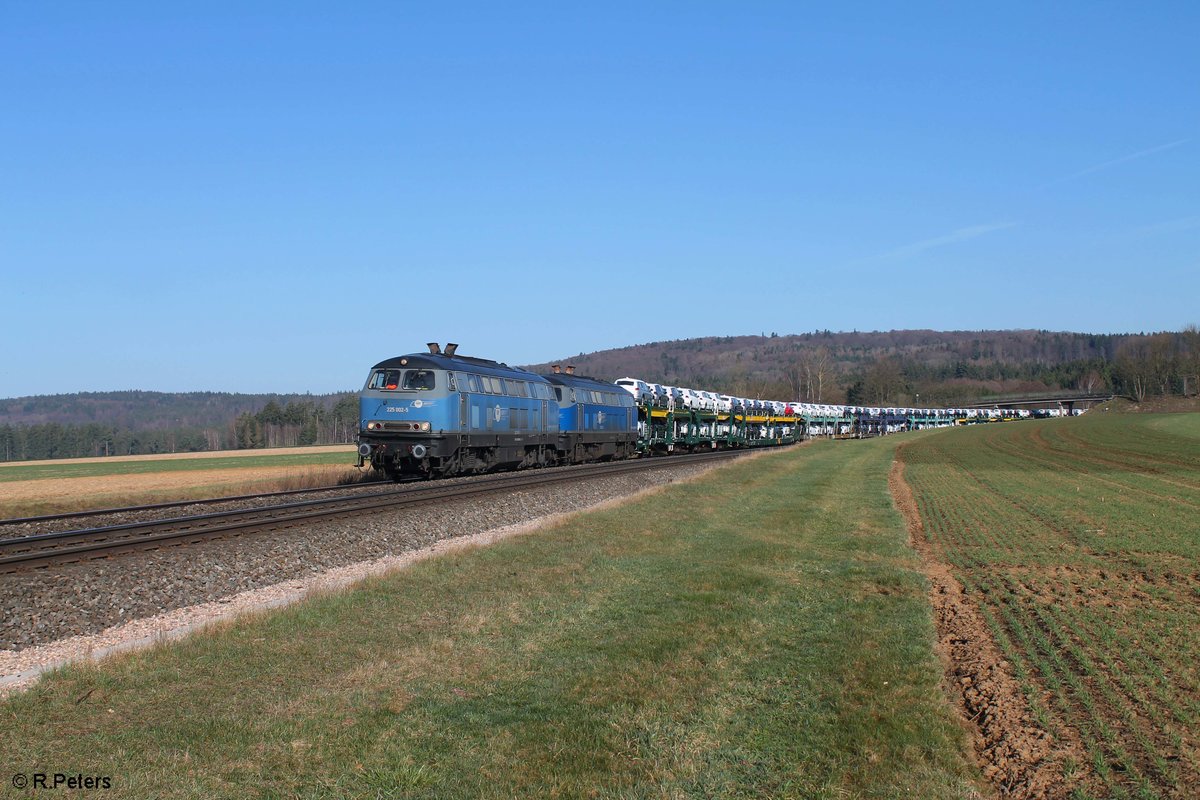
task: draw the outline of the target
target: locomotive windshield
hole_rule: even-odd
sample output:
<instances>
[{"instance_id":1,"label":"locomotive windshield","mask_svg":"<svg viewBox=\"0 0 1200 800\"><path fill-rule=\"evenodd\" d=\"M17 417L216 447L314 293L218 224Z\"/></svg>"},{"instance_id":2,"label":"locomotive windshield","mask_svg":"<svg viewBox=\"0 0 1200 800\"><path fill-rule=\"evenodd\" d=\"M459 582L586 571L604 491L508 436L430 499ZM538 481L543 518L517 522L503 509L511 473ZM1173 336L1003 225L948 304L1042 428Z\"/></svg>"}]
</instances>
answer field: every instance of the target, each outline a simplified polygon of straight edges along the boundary
<instances>
[{"instance_id":1,"label":"locomotive windshield","mask_svg":"<svg viewBox=\"0 0 1200 800\"><path fill-rule=\"evenodd\" d=\"M368 383L368 389L423 391L434 389L436 384L434 371L417 369L408 370L382 369L373 372Z\"/></svg>"},{"instance_id":2,"label":"locomotive windshield","mask_svg":"<svg viewBox=\"0 0 1200 800\"><path fill-rule=\"evenodd\" d=\"M408 370L405 374L403 388L407 390L431 390L435 387L434 372L430 370Z\"/></svg>"}]
</instances>

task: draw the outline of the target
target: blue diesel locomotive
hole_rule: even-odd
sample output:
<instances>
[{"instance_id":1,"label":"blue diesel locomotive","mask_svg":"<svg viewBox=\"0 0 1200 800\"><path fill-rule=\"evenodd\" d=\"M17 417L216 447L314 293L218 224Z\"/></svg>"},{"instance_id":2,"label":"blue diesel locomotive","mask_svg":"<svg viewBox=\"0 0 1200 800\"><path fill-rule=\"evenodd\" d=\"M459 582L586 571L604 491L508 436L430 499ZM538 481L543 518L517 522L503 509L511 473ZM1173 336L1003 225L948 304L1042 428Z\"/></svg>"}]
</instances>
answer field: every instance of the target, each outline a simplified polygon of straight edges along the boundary
<instances>
[{"instance_id":1,"label":"blue diesel locomotive","mask_svg":"<svg viewBox=\"0 0 1200 800\"><path fill-rule=\"evenodd\" d=\"M572 463L630 458L637 454L638 414L635 399L630 393L614 385L588 377L575 375L571 366L566 373L557 372L545 378L553 387L558 406L560 459Z\"/></svg>"},{"instance_id":2,"label":"blue diesel locomotive","mask_svg":"<svg viewBox=\"0 0 1200 800\"><path fill-rule=\"evenodd\" d=\"M400 356L380 362L372 368L360 396L359 464L369 463L396 481L405 476L432 477L630 457L637 452L637 411L632 396L611 384L569 374L542 376L494 361L457 355L454 343L443 352L437 343L429 343L429 353Z\"/></svg>"}]
</instances>

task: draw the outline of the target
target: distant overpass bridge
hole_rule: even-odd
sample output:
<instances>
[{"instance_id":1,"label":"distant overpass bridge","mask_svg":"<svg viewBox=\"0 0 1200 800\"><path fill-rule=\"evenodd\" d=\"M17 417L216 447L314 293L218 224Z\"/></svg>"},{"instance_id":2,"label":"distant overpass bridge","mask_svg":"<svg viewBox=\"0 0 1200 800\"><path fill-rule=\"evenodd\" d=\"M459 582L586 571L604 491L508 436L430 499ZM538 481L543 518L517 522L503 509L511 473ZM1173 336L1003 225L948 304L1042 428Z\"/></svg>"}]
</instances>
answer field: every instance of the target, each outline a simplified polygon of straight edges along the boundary
<instances>
[{"instance_id":1,"label":"distant overpass bridge","mask_svg":"<svg viewBox=\"0 0 1200 800\"><path fill-rule=\"evenodd\" d=\"M1059 408L1071 412L1078 404L1087 409L1097 403L1106 402L1113 399L1114 393L1079 392L1061 393L1047 393L999 396L961 405L957 407L972 409L1010 409Z\"/></svg>"}]
</instances>

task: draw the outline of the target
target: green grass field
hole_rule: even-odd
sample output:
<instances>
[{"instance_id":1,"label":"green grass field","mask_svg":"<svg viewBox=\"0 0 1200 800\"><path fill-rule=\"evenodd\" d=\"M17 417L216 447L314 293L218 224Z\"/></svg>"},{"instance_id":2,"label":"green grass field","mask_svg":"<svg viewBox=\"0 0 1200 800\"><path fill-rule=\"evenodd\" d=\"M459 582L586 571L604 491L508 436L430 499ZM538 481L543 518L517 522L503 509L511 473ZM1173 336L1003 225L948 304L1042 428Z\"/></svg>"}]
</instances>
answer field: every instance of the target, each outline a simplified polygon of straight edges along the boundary
<instances>
[{"instance_id":1,"label":"green grass field","mask_svg":"<svg viewBox=\"0 0 1200 800\"><path fill-rule=\"evenodd\" d=\"M919 438L899 450L930 542L980 608L1042 725L1060 740L1079 742L1081 761L1067 766L1079 797L1194 797L1200 782L1200 555L1200 414L1128 415L1092 413L1078 419L989 426Z\"/></svg>"},{"instance_id":2,"label":"green grass field","mask_svg":"<svg viewBox=\"0 0 1200 800\"><path fill-rule=\"evenodd\" d=\"M494 546L428 562L359 588L106 664L68 668L0 705L0 752L9 771L111 776L114 796L179 798L260 797L959 798L977 796L964 733L941 690L925 581L886 486L896 439L866 442L824 443L744 461L613 509L589 514Z\"/></svg>"}]
</instances>

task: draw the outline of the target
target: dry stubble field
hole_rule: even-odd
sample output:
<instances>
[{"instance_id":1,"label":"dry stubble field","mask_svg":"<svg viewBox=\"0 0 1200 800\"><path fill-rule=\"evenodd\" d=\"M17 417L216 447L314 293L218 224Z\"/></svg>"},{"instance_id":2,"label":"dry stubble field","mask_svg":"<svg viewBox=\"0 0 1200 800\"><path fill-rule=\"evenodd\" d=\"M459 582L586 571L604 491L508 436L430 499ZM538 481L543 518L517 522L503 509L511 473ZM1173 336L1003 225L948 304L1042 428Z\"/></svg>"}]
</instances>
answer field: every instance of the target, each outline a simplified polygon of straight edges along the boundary
<instances>
[{"instance_id":1,"label":"dry stubble field","mask_svg":"<svg viewBox=\"0 0 1200 800\"><path fill-rule=\"evenodd\" d=\"M23 462L0 464L0 518L134 504L330 485L357 479L361 473L353 467L355 456L350 444L315 447L230 451L214 453L192 453Z\"/></svg>"}]
</instances>

